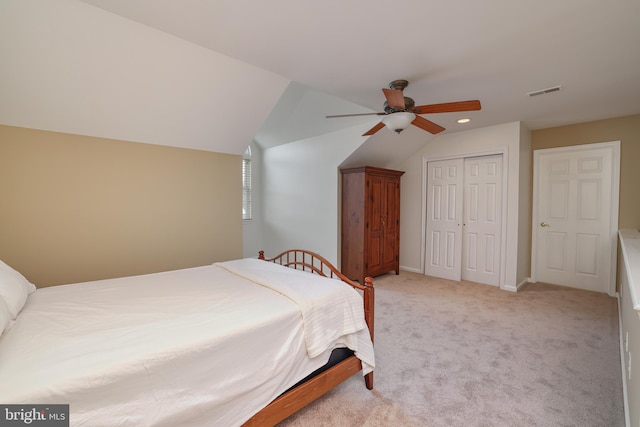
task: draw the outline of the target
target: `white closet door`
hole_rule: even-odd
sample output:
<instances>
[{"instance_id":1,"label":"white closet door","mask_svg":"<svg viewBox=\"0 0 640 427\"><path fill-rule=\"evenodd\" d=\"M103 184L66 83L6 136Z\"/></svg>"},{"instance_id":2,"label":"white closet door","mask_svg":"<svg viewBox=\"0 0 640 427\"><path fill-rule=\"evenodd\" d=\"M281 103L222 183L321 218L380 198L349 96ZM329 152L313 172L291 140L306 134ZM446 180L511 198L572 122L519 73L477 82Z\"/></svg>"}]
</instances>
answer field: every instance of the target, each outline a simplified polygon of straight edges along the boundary
<instances>
[{"instance_id":1,"label":"white closet door","mask_svg":"<svg viewBox=\"0 0 640 427\"><path fill-rule=\"evenodd\" d=\"M500 275L502 212L502 155L468 158L464 159L464 209L462 235L462 279L496 286L500 286Z\"/></svg>"},{"instance_id":2,"label":"white closet door","mask_svg":"<svg viewBox=\"0 0 640 427\"><path fill-rule=\"evenodd\" d=\"M426 249L425 274L453 280L461 280L461 247L462 241L461 228L463 192L463 159L454 159L433 162L429 162L427 166L427 192Z\"/></svg>"}]
</instances>

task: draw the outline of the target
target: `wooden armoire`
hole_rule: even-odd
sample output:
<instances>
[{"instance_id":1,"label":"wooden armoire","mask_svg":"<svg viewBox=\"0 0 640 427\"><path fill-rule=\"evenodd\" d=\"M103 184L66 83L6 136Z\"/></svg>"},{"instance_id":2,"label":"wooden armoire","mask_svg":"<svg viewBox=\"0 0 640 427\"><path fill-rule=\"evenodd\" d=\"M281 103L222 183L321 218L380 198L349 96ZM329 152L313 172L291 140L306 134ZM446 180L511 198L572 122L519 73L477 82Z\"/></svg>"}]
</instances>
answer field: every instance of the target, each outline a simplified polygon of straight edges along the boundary
<instances>
[{"instance_id":1,"label":"wooden armoire","mask_svg":"<svg viewBox=\"0 0 640 427\"><path fill-rule=\"evenodd\" d=\"M400 179L404 172L368 166L341 169L342 184L341 247L341 271L349 278L363 283L365 277L379 275L392 271L399 275L400 189Z\"/></svg>"}]
</instances>

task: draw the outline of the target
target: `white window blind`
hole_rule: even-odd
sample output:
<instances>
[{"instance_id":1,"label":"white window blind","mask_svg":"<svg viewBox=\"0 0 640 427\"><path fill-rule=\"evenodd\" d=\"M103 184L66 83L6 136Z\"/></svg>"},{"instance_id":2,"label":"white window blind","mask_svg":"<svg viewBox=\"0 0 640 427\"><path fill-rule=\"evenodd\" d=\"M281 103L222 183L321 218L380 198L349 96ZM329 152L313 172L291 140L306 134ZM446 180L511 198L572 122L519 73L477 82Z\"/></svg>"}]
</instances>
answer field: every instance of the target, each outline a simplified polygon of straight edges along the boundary
<instances>
[{"instance_id":1,"label":"white window blind","mask_svg":"<svg viewBox=\"0 0 640 427\"><path fill-rule=\"evenodd\" d=\"M252 220L252 189L251 168L252 170L251 161L251 151L249 146L243 155L242 166L242 220Z\"/></svg>"}]
</instances>

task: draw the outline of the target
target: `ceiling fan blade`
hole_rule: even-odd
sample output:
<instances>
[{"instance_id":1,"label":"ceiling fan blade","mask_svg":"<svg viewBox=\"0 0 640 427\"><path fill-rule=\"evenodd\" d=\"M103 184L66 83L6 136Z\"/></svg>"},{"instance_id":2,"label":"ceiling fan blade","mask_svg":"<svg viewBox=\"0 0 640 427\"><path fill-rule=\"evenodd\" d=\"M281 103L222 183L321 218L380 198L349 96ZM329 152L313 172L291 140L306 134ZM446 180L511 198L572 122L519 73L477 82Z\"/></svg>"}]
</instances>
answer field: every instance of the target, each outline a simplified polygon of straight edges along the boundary
<instances>
[{"instance_id":1,"label":"ceiling fan blade","mask_svg":"<svg viewBox=\"0 0 640 427\"><path fill-rule=\"evenodd\" d=\"M413 113L420 114L438 113L455 112L472 111L481 109L481 105L479 100L471 100L467 101L454 102L446 103L417 106L413 109Z\"/></svg>"},{"instance_id":2,"label":"ceiling fan blade","mask_svg":"<svg viewBox=\"0 0 640 427\"><path fill-rule=\"evenodd\" d=\"M369 136L374 134L384 127L385 126L384 123L380 122L368 131L361 136Z\"/></svg>"},{"instance_id":3,"label":"ceiling fan blade","mask_svg":"<svg viewBox=\"0 0 640 427\"><path fill-rule=\"evenodd\" d=\"M358 113L354 114L336 115L329 115L325 117L327 118L331 118L350 117L358 116L377 115L384 115L387 113L381 112L377 112L373 113Z\"/></svg>"},{"instance_id":4,"label":"ceiling fan blade","mask_svg":"<svg viewBox=\"0 0 640 427\"><path fill-rule=\"evenodd\" d=\"M416 126L433 134L440 133L446 129L439 125L424 118L419 116L415 116L417 117L411 123Z\"/></svg>"},{"instance_id":5,"label":"ceiling fan blade","mask_svg":"<svg viewBox=\"0 0 640 427\"><path fill-rule=\"evenodd\" d=\"M404 95L403 92L399 90L389 89L383 88L382 90L386 98L387 102L390 107L399 109L404 111L405 107Z\"/></svg>"}]
</instances>

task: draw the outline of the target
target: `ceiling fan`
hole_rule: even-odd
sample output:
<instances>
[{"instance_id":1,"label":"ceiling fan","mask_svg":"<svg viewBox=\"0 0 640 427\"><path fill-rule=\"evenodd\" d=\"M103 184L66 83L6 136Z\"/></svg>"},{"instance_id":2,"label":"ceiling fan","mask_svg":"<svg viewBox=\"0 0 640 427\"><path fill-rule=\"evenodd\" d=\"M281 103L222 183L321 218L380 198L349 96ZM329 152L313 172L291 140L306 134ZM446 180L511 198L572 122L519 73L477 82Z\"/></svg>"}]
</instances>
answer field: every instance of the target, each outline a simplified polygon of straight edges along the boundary
<instances>
[{"instance_id":1,"label":"ceiling fan","mask_svg":"<svg viewBox=\"0 0 640 427\"><path fill-rule=\"evenodd\" d=\"M441 133L445 128L418 115L422 114L472 111L481 109L481 105L479 100L474 100L415 106L414 99L404 96L403 91L408 85L408 80L394 80L389 85L389 89L382 89L386 100L384 103L384 112L337 115L330 115L325 118L348 117L370 115L378 115L385 116L381 122L362 135L365 136L373 135L385 126L398 133L405 129L411 124L416 126L433 134Z\"/></svg>"}]
</instances>

